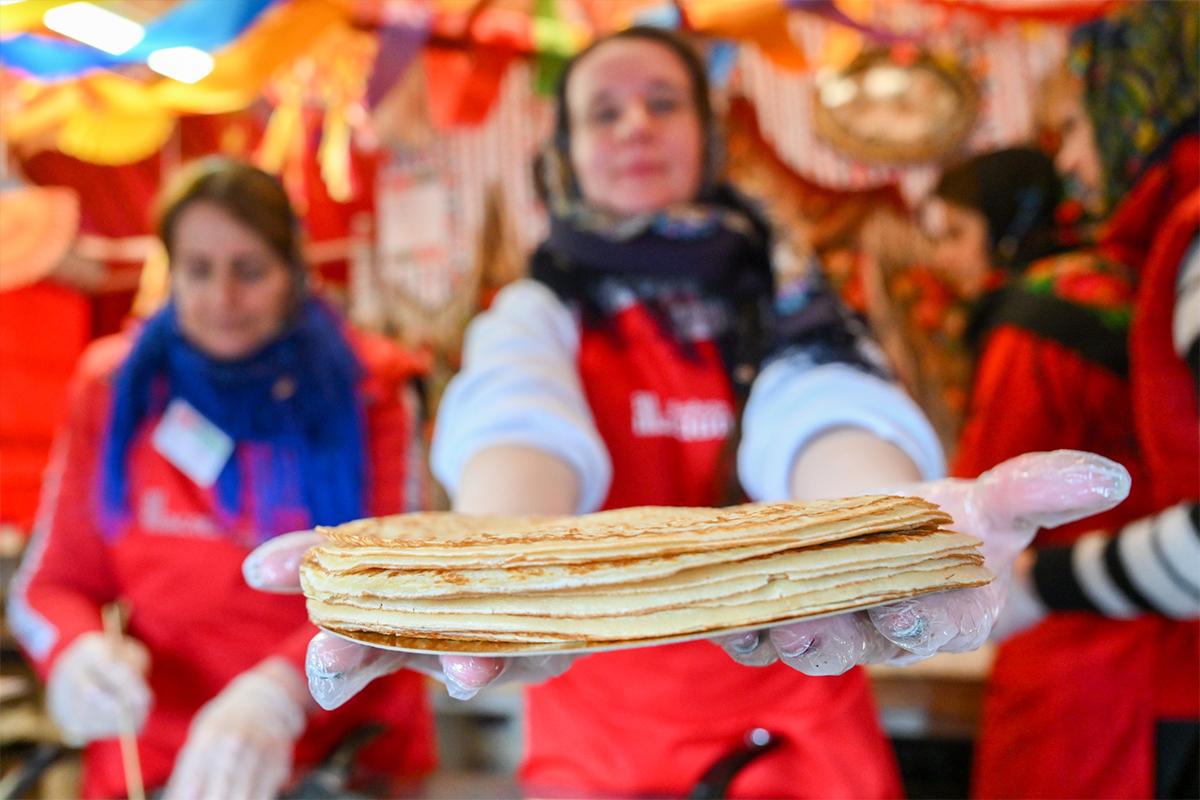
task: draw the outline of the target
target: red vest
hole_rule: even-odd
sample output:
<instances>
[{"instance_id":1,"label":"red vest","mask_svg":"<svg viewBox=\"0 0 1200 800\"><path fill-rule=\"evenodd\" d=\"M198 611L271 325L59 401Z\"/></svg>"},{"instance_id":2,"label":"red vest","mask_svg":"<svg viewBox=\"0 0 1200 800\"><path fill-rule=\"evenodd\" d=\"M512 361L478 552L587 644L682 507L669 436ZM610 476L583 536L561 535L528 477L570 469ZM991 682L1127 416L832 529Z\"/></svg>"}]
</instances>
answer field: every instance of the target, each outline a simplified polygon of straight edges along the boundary
<instances>
[{"instance_id":1,"label":"red vest","mask_svg":"<svg viewBox=\"0 0 1200 800\"><path fill-rule=\"evenodd\" d=\"M740 744L746 731L759 726L783 735L787 742L746 767L731 784L732 797L889 797L901 794L893 756L880 730L865 676L859 669L838 677L811 678L780 664L761 669L737 665L713 643L699 642L592 655L579 660L566 674L528 692L528 752L521 776L530 786L621 795L684 796L712 763ZM607 328L583 331L578 363L588 401L613 462L614 477L605 508L639 505L713 505L718 501L728 438L733 429L735 409L729 382L714 344L702 341L689 351L671 339L641 305L616 314Z\"/></svg>"}]
</instances>

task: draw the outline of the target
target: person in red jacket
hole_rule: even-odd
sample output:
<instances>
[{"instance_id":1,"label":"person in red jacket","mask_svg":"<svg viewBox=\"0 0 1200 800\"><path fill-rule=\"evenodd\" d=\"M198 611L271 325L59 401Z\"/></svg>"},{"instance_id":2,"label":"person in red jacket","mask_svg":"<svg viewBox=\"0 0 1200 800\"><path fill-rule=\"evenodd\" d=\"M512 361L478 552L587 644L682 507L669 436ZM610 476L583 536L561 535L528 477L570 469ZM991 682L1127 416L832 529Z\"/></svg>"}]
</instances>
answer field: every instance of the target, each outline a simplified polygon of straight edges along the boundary
<instances>
[{"instance_id":1,"label":"person in red jacket","mask_svg":"<svg viewBox=\"0 0 1200 800\"><path fill-rule=\"evenodd\" d=\"M1072 58L1080 69L1076 96L1050 110L1050 126L1061 142L1055 162L1091 189L1100 209L1113 210L1098 246L1088 253L1050 260L1028 270L1021 292L1036 294L1022 308L997 314L980 356L971 414L954 470L969 477L1022 450L1086 444L1125 462L1134 474L1132 500L1108 516L1037 535L1034 549L1019 564L1010 601L997 628L1010 638L1001 646L985 701L972 793L981 797L1194 797L1200 794L1200 625L1200 532L1196 510L1200 463L1195 381L1184 362L1196 334L1196 284L1183 266L1198 229L1197 18L1185 3L1137 3L1077 32Z\"/></svg>"},{"instance_id":2,"label":"person in red jacket","mask_svg":"<svg viewBox=\"0 0 1200 800\"><path fill-rule=\"evenodd\" d=\"M149 790L166 785L167 797L272 797L299 768L311 766L356 727L376 720L389 728L371 747L384 776L418 775L432 766L431 724L419 676L405 672L343 712L317 713L306 692L303 668L306 641L314 634L301 601L252 591L242 580L241 562L252 547L286 531L408 509L414 497L407 458L415 432L414 411L405 393L414 366L390 343L350 333L330 309L307 292L299 229L281 185L266 173L233 161L213 158L192 166L166 193L158 226L171 262L171 296L167 305L130 333L99 340L86 353L74 382L68 422L55 447L33 540L12 586L7 616L19 642L47 683L48 710L69 742L86 745L83 793L88 797L124 796L127 785L116 740L123 714L135 723L144 781ZM120 639L102 629L103 608L114 602L128 609L128 626Z\"/></svg>"}]
</instances>

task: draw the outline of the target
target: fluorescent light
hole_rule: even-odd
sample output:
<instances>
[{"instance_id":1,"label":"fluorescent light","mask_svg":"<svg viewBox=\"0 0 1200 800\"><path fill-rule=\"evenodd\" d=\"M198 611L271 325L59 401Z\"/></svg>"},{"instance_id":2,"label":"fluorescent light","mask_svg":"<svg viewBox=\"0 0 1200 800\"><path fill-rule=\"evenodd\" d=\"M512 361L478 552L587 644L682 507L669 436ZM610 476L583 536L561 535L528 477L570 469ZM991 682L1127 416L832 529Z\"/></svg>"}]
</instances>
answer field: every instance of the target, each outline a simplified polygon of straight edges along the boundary
<instances>
[{"instance_id":1,"label":"fluorescent light","mask_svg":"<svg viewBox=\"0 0 1200 800\"><path fill-rule=\"evenodd\" d=\"M43 16L43 24L51 30L113 55L122 55L141 41L144 35L144 29L140 24L88 2L74 2L47 10Z\"/></svg>"},{"instance_id":2,"label":"fluorescent light","mask_svg":"<svg viewBox=\"0 0 1200 800\"><path fill-rule=\"evenodd\" d=\"M213 69L214 61L211 55L199 49L187 46L164 48L153 51L147 59L148 66L153 70L165 76L184 83L195 83L209 74Z\"/></svg>"}]
</instances>

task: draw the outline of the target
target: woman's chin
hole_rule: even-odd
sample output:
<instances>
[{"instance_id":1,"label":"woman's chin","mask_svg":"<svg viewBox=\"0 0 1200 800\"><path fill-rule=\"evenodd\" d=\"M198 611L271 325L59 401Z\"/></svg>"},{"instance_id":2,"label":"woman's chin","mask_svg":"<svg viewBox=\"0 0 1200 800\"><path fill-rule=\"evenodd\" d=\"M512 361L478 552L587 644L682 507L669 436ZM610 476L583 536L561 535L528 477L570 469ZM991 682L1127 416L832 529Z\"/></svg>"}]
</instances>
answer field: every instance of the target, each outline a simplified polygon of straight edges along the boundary
<instances>
[{"instance_id":1,"label":"woman's chin","mask_svg":"<svg viewBox=\"0 0 1200 800\"><path fill-rule=\"evenodd\" d=\"M218 361L236 361L246 358L261 349L264 343L257 340L250 340L244 337L204 337L193 341L194 345L208 357Z\"/></svg>"}]
</instances>

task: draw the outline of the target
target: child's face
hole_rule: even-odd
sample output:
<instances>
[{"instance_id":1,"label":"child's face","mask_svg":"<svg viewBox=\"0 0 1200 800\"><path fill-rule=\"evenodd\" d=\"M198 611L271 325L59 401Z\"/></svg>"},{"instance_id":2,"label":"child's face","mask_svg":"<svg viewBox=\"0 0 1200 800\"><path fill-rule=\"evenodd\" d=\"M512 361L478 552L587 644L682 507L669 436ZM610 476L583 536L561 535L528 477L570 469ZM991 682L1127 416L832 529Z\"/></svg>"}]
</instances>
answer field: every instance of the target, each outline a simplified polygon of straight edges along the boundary
<instances>
[{"instance_id":1,"label":"child's face","mask_svg":"<svg viewBox=\"0 0 1200 800\"><path fill-rule=\"evenodd\" d=\"M932 198L924 210L923 228L934 245L932 265L941 277L952 285L962 297L973 298L983 293L991 266L988 241L988 228L986 218L978 211L953 204L938 198Z\"/></svg>"}]
</instances>

